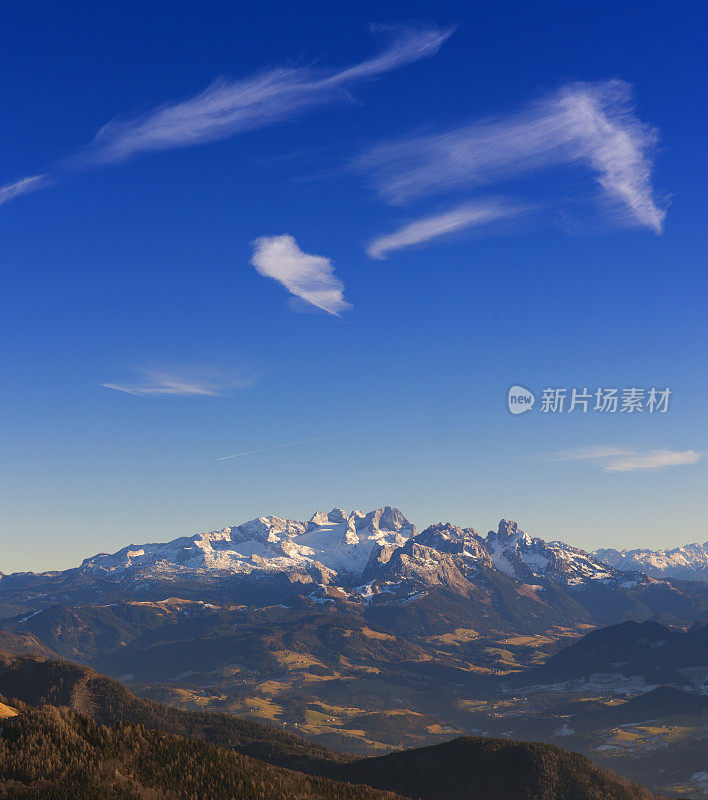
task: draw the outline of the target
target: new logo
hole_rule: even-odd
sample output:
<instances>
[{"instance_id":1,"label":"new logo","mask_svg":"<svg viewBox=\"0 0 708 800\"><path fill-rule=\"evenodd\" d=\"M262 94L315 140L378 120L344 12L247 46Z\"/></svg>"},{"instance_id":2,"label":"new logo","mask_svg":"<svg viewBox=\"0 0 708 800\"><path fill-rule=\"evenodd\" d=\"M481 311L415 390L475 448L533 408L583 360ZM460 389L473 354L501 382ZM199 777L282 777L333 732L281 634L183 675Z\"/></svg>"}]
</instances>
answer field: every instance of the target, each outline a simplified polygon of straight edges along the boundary
<instances>
[{"instance_id":1,"label":"new logo","mask_svg":"<svg viewBox=\"0 0 708 800\"><path fill-rule=\"evenodd\" d=\"M508 392L508 408L511 413L517 415L532 410L535 401L535 397L533 393L527 389L521 386L515 385L510 388Z\"/></svg>"}]
</instances>

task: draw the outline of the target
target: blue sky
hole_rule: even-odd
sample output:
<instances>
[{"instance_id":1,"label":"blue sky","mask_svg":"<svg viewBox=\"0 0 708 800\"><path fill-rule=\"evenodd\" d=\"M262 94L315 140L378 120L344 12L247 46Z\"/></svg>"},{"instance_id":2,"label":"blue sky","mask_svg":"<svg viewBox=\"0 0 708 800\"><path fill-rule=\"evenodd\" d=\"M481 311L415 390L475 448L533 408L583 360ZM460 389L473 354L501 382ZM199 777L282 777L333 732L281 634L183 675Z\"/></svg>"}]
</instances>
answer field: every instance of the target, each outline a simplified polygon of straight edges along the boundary
<instances>
[{"instance_id":1,"label":"blue sky","mask_svg":"<svg viewBox=\"0 0 708 800\"><path fill-rule=\"evenodd\" d=\"M398 505L419 527L441 519L486 529L509 517L533 534L586 547L667 546L705 540L706 436L705 105L704 7L699 3L360 3L351 8L289 3L73 3L70 7L28 2L14 5L0 36L5 124L0 132L1 335L0 494L4 548L0 571L60 568L127 543L164 540L268 514L304 518L318 508ZM670 409L666 414L578 414L508 413L505 394L516 383L539 395L544 387L671 387Z\"/></svg>"}]
</instances>

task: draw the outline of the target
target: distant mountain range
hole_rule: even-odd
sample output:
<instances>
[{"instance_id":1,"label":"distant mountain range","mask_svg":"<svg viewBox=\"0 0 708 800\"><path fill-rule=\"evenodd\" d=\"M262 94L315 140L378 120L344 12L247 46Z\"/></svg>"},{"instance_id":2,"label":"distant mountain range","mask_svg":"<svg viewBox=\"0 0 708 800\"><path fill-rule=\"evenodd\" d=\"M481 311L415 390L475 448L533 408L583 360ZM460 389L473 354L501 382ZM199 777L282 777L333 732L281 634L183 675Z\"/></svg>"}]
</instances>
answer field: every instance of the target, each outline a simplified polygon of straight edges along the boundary
<instances>
[{"instance_id":1,"label":"distant mountain range","mask_svg":"<svg viewBox=\"0 0 708 800\"><path fill-rule=\"evenodd\" d=\"M86 559L78 568L62 572L5 574L0 581L0 599L23 602L52 596L52 586L60 597L72 602L119 592L124 596L163 597L199 588L200 596L215 595L257 603L267 599L278 601L297 591L317 601L340 598L359 603L408 604L433 587L443 587L467 598L496 575L512 579L522 595L542 603L549 583L572 593L602 591L657 590L657 578L664 579L671 563L676 577L686 578L705 570L706 552L697 544L649 557L645 551L620 552L604 550L592 554L559 541L548 542L528 535L514 522L504 520L484 538L474 528L460 528L446 522L430 526L420 534L398 509L386 507L367 513L355 511L348 515L340 509L316 513L307 522L264 516L236 526L158 544L130 545L113 554L100 554Z\"/></svg>"},{"instance_id":2,"label":"distant mountain range","mask_svg":"<svg viewBox=\"0 0 708 800\"><path fill-rule=\"evenodd\" d=\"M549 576L570 586L596 581L612 584L619 577L624 583L642 581L641 576L617 576L617 571L643 572L641 565L647 562L657 571L660 558L641 558L637 550L615 556L615 551L601 551L591 554L558 541L547 542L524 533L515 522L501 521L497 530L483 537L474 529L439 523L419 533L397 508L385 507L366 514L357 510L348 515L341 509L315 513L308 522L263 516L238 526L177 539L165 544L131 545L114 554L101 554L85 560L78 571L86 575L129 579L134 582L200 574L257 575L261 573L307 574L324 584L338 584L365 598L391 589L380 583L408 571L417 575L438 573L451 560L463 572L486 567L497 569L520 581ZM668 552L661 551L665 563L683 564L686 569L708 564L708 556L698 544ZM688 577L688 573L661 577Z\"/></svg>"},{"instance_id":3,"label":"distant mountain range","mask_svg":"<svg viewBox=\"0 0 708 800\"><path fill-rule=\"evenodd\" d=\"M419 533L397 508L386 507L367 513L356 510L347 515L341 508L317 512L306 522L265 515L240 525L157 544L130 545L113 554L103 553L86 559L77 569L64 572L102 579L126 581L135 586L143 582L209 576L307 575L325 584L338 584L365 598L385 590L377 583L404 570L437 572L449 556L459 568L493 567L520 581L549 576L570 586L594 581L610 583L618 579L617 572L643 573L656 578L706 579L708 575L708 544L692 544L670 550L626 550L602 549L589 553L559 541L548 542L528 535L514 522L504 520L484 538L474 529L438 523ZM643 580L637 575L621 577L624 583ZM42 573L47 577L63 573Z\"/></svg>"},{"instance_id":4,"label":"distant mountain range","mask_svg":"<svg viewBox=\"0 0 708 800\"><path fill-rule=\"evenodd\" d=\"M387 663L406 661L457 666L461 656L475 666L505 671L522 668L542 655L521 644L514 650L514 636L536 636L540 647L552 652L556 642L599 626L651 619L683 627L708 616L708 583L655 578L641 571L620 569L585 551L560 542L531 537L514 522L502 520L497 529L482 537L476 530L440 522L419 533L398 509L386 507L370 512L318 512L307 522L264 516L240 525L159 544L130 545L113 554L100 554L85 560L79 567L61 572L23 573L2 576L0 588L0 636L34 637L33 653L41 646L64 657L88 660L103 657L99 665L120 675L140 672L138 647L143 647L149 630L159 629L170 619L160 646L188 638L209 638L215 629L241 636L232 620L241 616L264 635L274 624L296 627L316 607L345 616L347 630L375 629L398 639L393 649L382 636L365 646L399 651L386 657ZM341 640L321 663L335 669L343 652L353 649L354 639Z\"/></svg>"},{"instance_id":5,"label":"distant mountain range","mask_svg":"<svg viewBox=\"0 0 708 800\"><path fill-rule=\"evenodd\" d=\"M594 556L617 569L624 570L638 570L657 578L673 578L708 581L708 541L703 544L694 543L666 550L635 549L631 550L600 549L594 552Z\"/></svg>"}]
</instances>

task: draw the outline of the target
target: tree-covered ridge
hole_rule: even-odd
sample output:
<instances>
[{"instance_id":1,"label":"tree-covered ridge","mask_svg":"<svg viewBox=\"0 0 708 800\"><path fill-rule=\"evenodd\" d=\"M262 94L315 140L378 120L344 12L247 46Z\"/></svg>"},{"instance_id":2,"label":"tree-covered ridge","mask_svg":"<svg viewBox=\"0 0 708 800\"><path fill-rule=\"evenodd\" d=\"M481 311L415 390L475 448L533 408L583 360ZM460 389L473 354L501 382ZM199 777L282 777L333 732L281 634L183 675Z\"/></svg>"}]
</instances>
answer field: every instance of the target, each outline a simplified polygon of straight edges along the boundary
<instances>
[{"instance_id":1,"label":"tree-covered ridge","mask_svg":"<svg viewBox=\"0 0 708 800\"><path fill-rule=\"evenodd\" d=\"M32 706L66 706L107 725L123 722L129 722L166 733L193 739L201 739L280 766L314 773L324 765L345 761L347 757L333 750L271 727L231 715L199 711L184 711L149 700L138 698L117 681L102 675L88 667L68 662L27 656L12 656L0 653L0 696L19 700Z\"/></svg>"},{"instance_id":2,"label":"tree-covered ridge","mask_svg":"<svg viewBox=\"0 0 708 800\"><path fill-rule=\"evenodd\" d=\"M349 780L383 788L396 787L396 791L425 800L650 800L656 796L638 784L627 781L611 772L599 769L584 756L548 744L523 742L477 737L461 737L449 742L425 748L406 750L379 757L363 759L342 768L339 774Z\"/></svg>"},{"instance_id":3,"label":"tree-covered ridge","mask_svg":"<svg viewBox=\"0 0 708 800\"><path fill-rule=\"evenodd\" d=\"M39 709L21 705L19 715L4 722L0 743L0 797L39 800L110 800L213 800L219 798L241 800L392 800L400 796L366 787L355 786L284 769L209 743L166 734L132 723L121 723L108 727L65 707L45 706Z\"/></svg>"},{"instance_id":4,"label":"tree-covered ridge","mask_svg":"<svg viewBox=\"0 0 708 800\"><path fill-rule=\"evenodd\" d=\"M284 769L206 742L169 735L130 722L107 726L65 707L34 708L20 704L18 716L5 720L0 741L0 797L28 800L112 800L212 800L216 798L243 800L394 800L404 795L385 790L394 788L408 797L429 800L649 800L655 796L639 786L593 767L586 758L548 745L466 737L441 745L343 764L331 764L329 772L339 781Z\"/></svg>"}]
</instances>

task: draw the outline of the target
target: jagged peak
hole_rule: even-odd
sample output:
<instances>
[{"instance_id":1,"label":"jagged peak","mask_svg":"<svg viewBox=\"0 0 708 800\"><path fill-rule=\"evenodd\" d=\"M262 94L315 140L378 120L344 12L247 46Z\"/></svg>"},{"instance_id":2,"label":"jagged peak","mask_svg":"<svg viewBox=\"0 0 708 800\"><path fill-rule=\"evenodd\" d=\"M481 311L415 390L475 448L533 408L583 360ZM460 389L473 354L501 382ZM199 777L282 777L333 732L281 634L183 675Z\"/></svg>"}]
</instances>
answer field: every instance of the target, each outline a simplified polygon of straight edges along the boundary
<instances>
[{"instance_id":1,"label":"jagged peak","mask_svg":"<svg viewBox=\"0 0 708 800\"><path fill-rule=\"evenodd\" d=\"M439 538L447 540L456 540L477 539L481 541L478 531L473 528L463 528L455 525L449 522L439 522L431 525L422 532L417 538L419 542L425 537L426 539Z\"/></svg>"},{"instance_id":2,"label":"jagged peak","mask_svg":"<svg viewBox=\"0 0 708 800\"><path fill-rule=\"evenodd\" d=\"M321 510L316 511L310 519L308 523L316 525L323 525L328 524L346 522L348 518L345 512L340 507L335 507L329 512L325 512Z\"/></svg>"},{"instance_id":3,"label":"jagged peak","mask_svg":"<svg viewBox=\"0 0 708 800\"><path fill-rule=\"evenodd\" d=\"M376 509L362 516L355 522L357 529L361 529L371 526L372 528L379 529L399 531L405 528L415 531L415 527L410 523L399 509L391 506L385 506Z\"/></svg>"},{"instance_id":4,"label":"jagged peak","mask_svg":"<svg viewBox=\"0 0 708 800\"><path fill-rule=\"evenodd\" d=\"M511 520L501 519L499 523L497 531L489 531L487 538L488 541L496 541L502 543L507 543L511 544L515 542L522 542L528 544L532 542L532 537L520 529L516 521Z\"/></svg>"},{"instance_id":5,"label":"jagged peak","mask_svg":"<svg viewBox=\"0 0 708 800\"><path fill-rule=\"evenodd\" d=\"M449 522L445 523L440 522L429 526L411 542L445 552L459 554L464 554L485 560L490 558L484 541L475 528L463 528L456 526Z\"/></svg>"},{"instance_id":6,"label":"jagged peak","mask_svg":"<svg viewBox=\"0 0 708 800\"><path fill-rule=\"evenodd\" d=\"M224 529L220 531L213 532L216 536L223 535L219 538L233 538L241 540L253 539L259 541L266 541L276 534L282 533L295 534L304 530L303 523L297 521L276 516L260 516L236 527ZM234 536L237 530L239 535Z\"/></svg>"}]
</instances>

